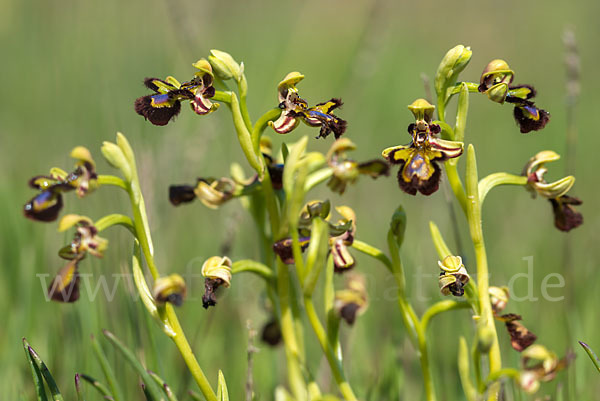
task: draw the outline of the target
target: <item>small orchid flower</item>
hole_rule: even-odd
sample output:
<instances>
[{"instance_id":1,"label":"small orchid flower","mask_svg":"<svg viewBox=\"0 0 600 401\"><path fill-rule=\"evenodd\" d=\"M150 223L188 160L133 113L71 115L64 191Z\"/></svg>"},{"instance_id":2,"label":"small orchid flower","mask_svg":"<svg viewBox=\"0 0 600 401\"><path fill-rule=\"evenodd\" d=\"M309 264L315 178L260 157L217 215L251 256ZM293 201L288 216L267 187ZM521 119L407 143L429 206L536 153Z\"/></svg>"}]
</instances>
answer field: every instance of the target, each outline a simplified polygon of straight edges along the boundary
<instances>
[{"instance_id":1,"label":"small orchid flower","mask_svg":"<svg viewBox=\"0 0 600 401\"><path fill-rule=\"evenodd\" d=\"M167 124L171 119L179 114L182 100L189 100L192 110L199 115L205 115L217 109L219 105L211 102L210 98L214 96L215 92L213 85L214 77L210 63L206 59L201 59L192 65L200 71L194 73L194 78L190 81L182 84L173 77L170 76L163 80L156 78L146 78L143 83L147 88L155 92L155 94L141 97L136 100L134 105L136 113L148 120L154 125L163 126Z\"/></svg>"},{"instance_id":2,"label":"small orchid flower","mask_svg":"<svg viewBox=\"0 0 600 401\"><path fill-rule=\"evenodd\" d=\"M401 189L408 194L416 195L417 191L427 196L438 190L442 170L436 162L443 161L460 156L463 151L463 143L444 140L435 137L441 130L439 125L432 123L433 111L435 107L423 99L418 99L408 107L413 113L416 119L415 123L409 124L408 131L412 137L412 141L409 145L389 147L382 152L383 157L393 164L398 164L400 168L398 174L398 182Z\"/></svg>"},{"instance_id":3,"label":"small orchid flower","mask_svg":"<svg viewBox=\"0 0 600 401\"><path fill-rule=\"evenodd\" d=\"M304 121L307 125L315 127L321 127L319 137L324 138L333 132L337 140L345 131L347 125L346 121L334 115L333 111L338 108L344 103L339 99L333 98L326 102L320 103L313 107L309 107L307 101L299 97L296 84L302 80L304 76L298 72L290 72L278 85L278 92L279 108L283 110L280 116L276 121L268 123L278 134L285 134L290 132L297 127L300 121Z\"/></svg>"},{"instance_id":4,"label":"small orchid flower","mask_svg":"<svg viewBox=\"0 0 600 401\"><path fill-rule=\"evenodd\" d=\"M528 161L523 170L522 175L526 176L528 180L528 184L527 189L531 191L533 196L539 195L549 200L551 204L554 215L555 227L562 231L568 231L583 224L583 218L582 214L576 211L573 206L581 205L583 202L577 198L566 195L573 185L576 177L568 176L551 183L546 182L544 175L548 170L544 164L557 160L561 157L556 153L552 151L542 151L537 154Z\"/></svg>"},{"instance_id":5,"label":"small orchid flower","mask_svg":"<svg viewBox=\"0 0 600 401\"><path fill-rule=\"evenodd\" d=\"M511 85L514 78L514 73L504 60L497 59L492 61L485 67L480 79L479 92L487 94L488 98L493 101L501 104L506 101L515 105L513 113L515 120L519 126L521 134L540 130L549 122L550 115L547 111L537 108L531 99L535 97L536 93L535 89L529 85Z\"/></svg>"},{"instance_id":6,"label":"small orchid flower","mask_svg":"<svg viewBox=\"0 0 600 401\"><path fill-rule=\"evenodd\" d=\"M94 162L89 151L85 147L78 146L72 150L71 156L79 161L75 163L76 168L72 173L68 173L61 169L57 168L52 168L48 176L37 176L32 178L29 182L29 186L42 192L31 199L24 207L24 213L25 217L38 221L48 222L56 220L63 205L62 193L75 190L78 197L82 197L95 190L98 185Z\"/></svg>"}]
</instances>

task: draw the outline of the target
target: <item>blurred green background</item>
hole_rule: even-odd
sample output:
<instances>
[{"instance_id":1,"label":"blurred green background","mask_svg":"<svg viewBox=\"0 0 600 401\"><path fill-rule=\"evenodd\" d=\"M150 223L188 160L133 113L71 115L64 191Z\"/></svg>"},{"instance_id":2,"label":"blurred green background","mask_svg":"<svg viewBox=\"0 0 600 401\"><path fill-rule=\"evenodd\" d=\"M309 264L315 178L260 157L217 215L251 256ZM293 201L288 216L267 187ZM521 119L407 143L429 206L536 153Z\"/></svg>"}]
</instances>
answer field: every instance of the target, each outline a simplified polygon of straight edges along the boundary
<instances>
[{"instance_id":1,"label":"blurred green background","mask_svg":"<svg viewBox=\"0 0 600 401\"><path fill-rule=\"evenodd\" d=\"M141 82L146 76L189 78L192 63L215 48L227 51L244 64L250 88L249 107L253 120L276 104L276 85L290 70L305 73L300 92L311 104L338 95L346 103L338 115L350 121L346 135L360 147L354 155L359 161L377 156L383 148L410 141L405 129L412 117L405 106L425 94L421 74L432 77L445 51L459 43L471 46L474 54L461 79L477 81L484 66L493 58L505 58L516 72L515 83L532 83L538 90L537 104L552 113L552 120L543 132L521 135L512 118L511 107L494 104L482 96L471 96L467 141L476 144L480 176L501 170L519 174L526 160L540 150L551 149L563 154L566 148L565 69L562 35L567 26L575 31L581 56L582 90L576 114L578 138L572 172L578 178L572 193L584 200L585 224L567 235L554 229L550 205L519 188L500 188L487 197L483 218L493 284L504 285L516 274L527 271L526 257L533 257L532 292L537 301L510 302L508 310L523 315L525 325L538 335L539 341L561 355L573 348L579 357L569 371L543 387L537 395L562 393L565 399L600 399L600 380L575 340L583 340L600 351L597 264L600 253L598 245L598 150L600 143L594 121L600 82L597 75L600 2L593 1L565 2L403 2L368 0L288 1L61 1L1 0L0 26L2 106L0 110L0 227L0 309L4 317L0 329L0 387L3 400L33 399L32 383L20 341L25 336L48 364L68 399L74 399L73 375L79 371L102 377L91 351L89 337L107 327L138 352L149 368L158 371L179 394L195 387L174 347L146 317L130 286L119 283L112 301L99 294L93 302L84 297L72 306L45 302L39 274L53 275L63 264L55 253L69 238L56 232L56 224L36 224L22 217L22 205L34 195L26 180L55 166L71 169L70 149L79 144L91 149L101 173L113 172L100 156L99 145L121 131L127 135L136 153L160 270L187 274L190 297L181 309L181 319L210 381L215 385L218 368L224 371L233 400L243 399L246 370L247 322L258 331L268 319L262 282L245 274L236 278L215 309L201 309L202 280L196 277L205 258L219 253L223 242L234 237L231 259L258 257L255 229L237 201L212 212L199 203L175 209L167 201L168 184L193 182L197 176L225 176L232 161L244 162L226 107L204 119L184 110L173 124L155 128L133 112L133 99L147 93ZM421 399L421 380L416 354L407 340L397 308L393 283L385 269L353 251L358 260L357 270L368 276L370 307L352 329L342 329L348 376L362 400ZM383 248L389 217L398 204L404 204L410 218L403 253L411 295L419 312L439 298L436 257L428 232L428 220L435 220L453 249L456 243L443 188L431 197L411 197L398 190L394 175L375 181L363 178L341 198L323 189L313 195L351 206L358 212L358 238ZM453 312L436 319L430 332L435 381L440 400L462 400L456 367L456 350L460 333L471 336L473 325L467 313ZM129 272L131 240L126 232L116 229L106 232L111 247L102 261L89 257L81 265L83 273L111 275ZM259 344L254 371L257 396L262 400L272 399L275 384L285 382L283 350ZM85 213L95 219L109 212L129 211L126 197L109 187L81 201L68 195L64 212ZM311 331L307 331L310 367L325 390L330 388L328 371ZM137 378L116 354L108 352L132 399L141 399ZM554 303L542 297L541 282L550 272L564 275L566 285L547 292L564 300ZM504 365L517 367L519 357L499 325ZM457 213L467 264L472 254L463 217ZM316 133L303 125L284 139L291 141ZM549 179L565 175L564 159L550 166ZM528 293L528 280L518 279L513 290L521 297ZM310 140L310 149L326 151L330 141ZM564 258L567 237L571 258ZM268 132L277 145L283 139ZM100 399L91 390L88 399Z\"/></svg>"}]
</instances>

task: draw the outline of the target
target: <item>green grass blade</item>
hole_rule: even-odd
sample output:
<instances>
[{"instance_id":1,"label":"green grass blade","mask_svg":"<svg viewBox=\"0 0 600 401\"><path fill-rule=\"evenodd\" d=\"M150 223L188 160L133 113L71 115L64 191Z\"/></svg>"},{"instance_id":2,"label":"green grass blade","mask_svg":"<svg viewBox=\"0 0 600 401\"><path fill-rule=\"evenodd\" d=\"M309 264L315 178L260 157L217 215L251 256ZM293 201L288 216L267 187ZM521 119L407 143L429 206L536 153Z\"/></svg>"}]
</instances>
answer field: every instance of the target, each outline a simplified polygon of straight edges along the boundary
<instances>
[{"instance_id":1,"label":"green grass blade","mask_svg":"<svg viewBox=\"0 0 600 401\"><path fill-rule=\"evenodd\" d=\"M100 365L108 385L111 391L114 401L120 401L124 400L121 390L116 379L116 377L101 346L96 338L92 334L91 338L93 350Z\"/></svg>"},{"instance_id":2,"label":"green grass blade","mask_svg":"<svg viewBox=\"0 0 600 401\"><path fill-rule=\"evenodd\" d=\"M53 400L56 401L64 401L64 400L56 383L48 368L39 356L31 346L27 345L27 349L34 363L37 367L41 373L44 379L47 384Z\"/></svg>"},{"instance_id":3,"label":"green grass blade","mask_svg":"<svg viewBox=\"0 0 600 401\"><path fill-rule=\"evenodd\" d=\"M194 392L190 390L191 391L188 391L189 396L195 401L204 401L204 398L200 395L199 394Z\"/></svg>"},{"instance_id":4,"label":"green grass blade","mask_svg":"<svg viewBox=\"0 0 600 401\"><path fill-rule=\"evenodd\" d=\"M584 349L588 355L590 359L598 371L600 372L600 361L589 345L581 341L579 341L579 343Z\"/></svg>"},{"instance_id":5,"label":"green grass blade","mask_svg":"<svg viewBox=\"0 0 600 401\"><path fill-rule=\"evenodd\" d=\"M35 362L30 354L29 349L30 348L29 344L25 338L23 338L23 344L27 359L29 363L31 370L37 398L38 401L47 401L47 395L45 390L41 371Z\"/></svg>"},{"instance_id":6,"label":"green grass blade","mask_svg":"<svg viewBox=\"0 0 600 401\"><path fill-rule=\"evenodd\" d=\"M107 330L103 330L103 333L106 337L125 358L133 368L137 371L145 385L145 392L154 400L165 400L162 391L135 356L133 352L126 347L115 335Z\"/></svg>"},{"instance_id":7,"label":"green grass blade","mask_svg":"<svg viewBox=\"0 0 600 401\"><path fill-rule=\"evenodd\" d=\"M83 374L79 374L79 377L91 385L101 394L102 394L105 399L110 399L114 400L114 398L107 386L101 383L97 380L90 376Z\"/></svg>"},{"instance_id":8,"label":"green grass blade","mask_svg":"<svg viewBox=\"0 0 600 401\"><path fill-rule=\"evenodd\" d=\"M81 378L80 374L77 373L74 378L76 391L78 401L84 401L83 393L82 391L81 384L80 380Z\"/></svg>"},{"instance_id":9,"label":"green grass blade","mask_svg":"<svg viewBox=\"0 0 600 401\"><path fill-rule=\"evenodd\" d=\"M150 371L148 371L149 374L154 380L163 390L169 401L178 401L177 398L168 385L159 375L154 372Z\"/></svg>"}]
</instances>

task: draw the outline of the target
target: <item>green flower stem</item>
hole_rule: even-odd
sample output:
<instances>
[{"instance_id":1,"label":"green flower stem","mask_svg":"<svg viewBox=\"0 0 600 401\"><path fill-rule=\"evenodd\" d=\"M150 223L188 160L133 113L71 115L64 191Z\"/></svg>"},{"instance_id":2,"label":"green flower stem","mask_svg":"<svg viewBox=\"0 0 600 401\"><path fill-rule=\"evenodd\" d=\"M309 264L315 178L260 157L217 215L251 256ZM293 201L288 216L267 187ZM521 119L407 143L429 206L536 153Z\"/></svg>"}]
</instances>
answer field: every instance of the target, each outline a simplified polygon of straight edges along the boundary
<instances>
[{"instance_id":1,"label":"green flower stem","mask_svg":"<svg viewBox=\"0 0 600 401\"><path fill-rule=\"evenodd\" d=\"M273 272L270 268L263 264L252 260L240 260L232 263L232 274L236 274L244 272L250 272L255 274L269 282L274 281L274 276Z\"/></svg>"},{"instance_id":2,"label":"green flower stem","mask_svg":"<svg viewBox=\"0 0 600 401\"><path fill-rule=\"evenodd\" d=\"M393 275L399 288L399 294L398 301L404 323L409 333L409 337L415 346L418 346L417 338L416 321L418 324L418 319L412 308L410 308L404 297L404 278L399 276L396 271L392 262L381 250L366 243L355 239L352 245L353 248L380 261Z\"/></svg>"},{"instance_id":3,"label":"green flower stem","mask_svg":"<svg viewBox=\"0 0 600 401\"><path fill-rule=\"evenodd\" d=\"M293 310L297 309L291 305L290 276L288 267L276 258L277 269L276 282L276 291L278 300L281 329L285 347L289 385L297 401L306 400L306 385L302 371L301 364L304 358L299 338L301 334L296 328L299 317ZM268 168L258 172L262 180L262 189L269 218L272 241L279 240L281 235L280 214L275 193L273 189ZM252 149L262 166L267 165L260 151L260 136L270 121L277 118L282 111L278 109L272 109L259 118L254 126L250 135ZM232 112L236 121L235 109L232 104ZM239 127L239 118L235 128ZM247 158L249 153L245 152ZM234 94L232 100L236 98Z\"/></svg>"},{"instance_id":4,"label":"green flower stem","mask_svg":"<svg viewBox=\"0 0 600 401\"><path fill-rule=\"evenodd\" d=\"M374 258L378 260L387 267L388 270L393 274L393 268L391 260L379 249L368 244L362 241L355 239L352 244L352 247L358 251Z\"/></svg>"},{"instance_id":5,"label":"green flower stem","mask_svg":"<svg viewBox=\"0 0 600 401\"><path fill-rule=\"evenodd\" d=\"M98 177L97 181L99 185L110 185L119 187L126 190L127 186L126 182L122 179L118 177L111 175L98 175Z\"/></svg>"},{"instance_id":6,"label":"green flower stem","mask_svg":"<svg viewBox=\"0 0 600 401\"><path fill-rule=\"evenodd\" d=\"M253 146L251 134L245 124L237 97L235 93L231 93L231 105L230 103L233 121L237 134L239 142L246 158L250 164L256 171L259 175L259 177L263 177L264 165L264 160L257 155Z\"/></svg>"},{"instance_id":7,"label":"green flower stem","mask_svg":"<svg viewBox=\"0 0 600 401\"><path fill-rule=\"evenodd\" d=\"M228 91L217 91L219 90L215 91L215 95L211 98L212 100L222 102L227 104L230 105L232 100L232 92Z\"/></svg>"},{"instance_id":8,"label":"green flower stem","mask_svg":"<svg viewBox=\"0 0 600 401\"><path fill-rule=\"evenodd\" d=\"M480 393L483 393L485 390L485 386L483 382L482 376L481 361L481 355L478 348L476 339L475 339L472 346L471 355L472 360L474 368L474 371L476 382L477 387Z\"/></svg>"},{"instance_id":9,"label":"green flower stem","mask_svg":"<svg viewBox=\"0 0 600 401\"><path fill-rule=\"evenodd\" d=\"M304 189L305 193L309 191L313 188L325 181L329 179L333 174L333 169L329 167L325 167L309 175L307 178Z\"/></svg>"},{"instance_id":10,"label":"green flower stem","mask_svg":"<svg viewBox=\"0 0 600 401\"><path fill-rule=\"evenodd\" d=\"M276 120L281 114L282 110L278 108L273 108L261 116L257 121L252 129L251 138L252 136L252 141L255 151L258 154L260 151L260 142L261 136L264 131L268 125L268 122Z\"/></svg>"},{"instance_id":11,"label":"green flower stem","mask_svg":"<svg viewBox=\"0 0 600 401\"><path fill-rule=\"evenodd\" d=\"M246 126L247 130L252 131L252 123L249 114L246 101L248 88L247 82L246 78L244 74L242 74L240 79L241 80L237 81L238 91L240 98L240 107L243 119Z\"/></svg>"},{"instance_id":12,"label":"green flower stem","mask_svg":"<svg viewBox=\"0 0 600 401\"><path fill-rule=\"evenodd\" d=\"M519 370L512 368L503 368L490 374L486 380L486 388L490 386L495 382L499 380L504 377L512 378L515 382L519 383L520 378L520 374Z\"/></svg>"},{"instance_id":13,"label":"green flower stem","mask_svg":"<svg viewBox=\"0 0 600 401\"><path fill-rule=\"evenodd\" d=\"M435 390L429 364L428 352L426 334L426 327L419 319L407 298L405 290L405 276L402 263L399 252L399 247L395 237L390 228L387 239L388 245L392 259L393 274L398 286L399 305L403 318L404 323L412 339L416 338L419 351L420 362L425 390L426 398L429 401L436 401Z\"/></svg>"},{"instance_id":14,"label":"green flower stem","mask_svg":"<svg viewBox=\"0 0 600 401\"><path fill-rule=\"evenodd\" d=\"M270 224L272 240L275 241L280 239L280 214L275 193L273 188L269 171L265 168L262 180L262 189L264 196ZM259 158L265 163L263 156L260 153Z\"/></svg>"},{"instance_id":15,"label":"green flower stem","mask_svg":"<svg viewBox=\"0 0 600 401\"><path fill-rule=\"evenodd\" d=\"M429 362L426 335L424 328L421 324L416 325L417 333L420 362L424 384L425 389L426 401L435 401L436 399L435 390L430 369Z\"/></svg>"},{"instance_id":16,"label":"green flower stem","mask_svg":"<svg viewBox=\"0 0 600 401\"><path fill-rule=\"evenodd\" d=\"M350 385L345 378L342 368L338 359L333 345L329 342L328 337L320 321L316 311L311 297L304 297L304 303L307 316L320 344L322 349L325 354L334 378L337 384L339 389L345 400L353 401L358 401Z\"/></svg>"},{"instance_id":17,"label":"green flower stem","mask_svg":"<svg viewBox=\"0 0 600 401\"><path fill-rule=\"evenodd\" d=\"M397 244L392 232L388 232L388 244L392 257L392 261L380 250L361 241L355 240L352 246L359 251L368 255L382 262L393 274L398 286L398 301L402 317L412 342L418 347L426 397L427 401L436 401L435 391L429 364L425 325L420 321L406 297L405 290L405 278Z\"/></svg>"},{"instance_id":18,"label":"green flower stem","mask_svg":"<svg viewBox=\"0 0 600 401\"><path fill-rule=\"evenodd\" d=\"M330 254L327 260L325 275L324 292L324 311L326 318L326 330L329 343L334 347L335 353L340 364L342 364L342 353L339 338L340 317L334 308L335 300L334 275L334 265L333 258Z\"/></svg>"},{"instance_id":19,"label":"green flower stem","mask_svg":"<svg viewBox=\"0 0 600 401\"><path fill-rule=\"evenodd\" d=\"M99 232L104 230L115 225L119 225L123 226L129 230L133 235L136 235L134 224L131 218L127 216L120 214L111 214L101 218L94 223L94 225Z\"/></svg>"},{"instance_id":20,"label":"green flower stem","mask_svg":"<svg viewBox=\"0 0 600 401\"><path fill-rule=\"evenodd\" d=\"M452 300L444 300L436 303L431 306L426 310L421 319L421 324L424 331L426 332L429 323L432 318L437 315L444 312L453 310L470 308L470 304L466 302L459 302Z\"/></svg>"},{"instance_id":21,"label":"green flower stem","mask_svg":"<svg viewBox=\"0 0 600 401\"><path fill-rule=\"evenodd\" d=\"M467 212L467 199L464 187L458 173L457 166L455 163L450 163L450 161L444 162L447 177L453 192L463 211L466 216Z\"/></svg>"},{"instance_id":22,"label":"green flower stem","mask_svg":"<svg viewBox=\"0 0 600 401\"><path fill-rule=\"evenodd\" d=\"M463 85L467 87L469 93L479 93L478 87L480 86L476 83L468 82L460 82L451 87L447 88L446 95L446 104L448 103L451 97L455 95L460 93Z\"/></svg>"},{"instance_id":23,"label":"green flower stem","mask_svg":"<svg viewBox=\"0 0 600 401\"><path fill-rule=\"evenodd\" d=\"M154 280L158 279L160 275L154 261L152 240L148 229L148 224L144 209L145 209L143 198L140 192L137 196L134 192L133 185L128 185L128 191L130 198L133 215L133 219L136 236L140 243L141 248L149 270ZM135 179L137 182L137 177Z\"/></svg>"},{"instance_id":24,"label":"green flower stem","mask_svg":"<svg viewBox=\"0 0 600 401\"><path fill-rule=\"evenodd\" d=\"M477 265L478 289L478 294L480 309L481 310L480 317L481 321L478 324L478 337L488 336L493 340L489 351L489 365L490 375L501 369L501 359L495 324L490 302L489 293L489 285L487 257L483 235L481 220L481 210L480 197L478 191L478 179L475 152L473 145L469 145L467 151L466 184L468 201L467 210L467 215L472 241L474 246ZM496 396L495 391L490 392L490 399ZM487 334L483 332L487 330Z\"/></svg>"},{"instance_id":25,"label":"green flower stem","mask_svg":"<svg viewBox=\"0 0 600 401\"><path fill-rule=\"evenodd\" d=\"M154 280L158 279L160 275L154 261L152 240L147 219L144 200L141 192L137 175L136 169L132 168L133 172L132 180L127 186L127 190L130 198L133 215L133 224L135 228L135 232L148 267ZM170 338L174 341L188 368L201 390L207 401L217 401L216 395L203 372L196 359L171 304L167 303L163 308L159 308L160 313L165 314L174 333ZM131 160L133 167L135 167L134 162Z\"/></svg>"},{"instance_id":26,"label":"green flower stem","mask_svg":"<svg viewBox=\"0 0 600 401\"><path fill-rule=\"evenodd\" d=\"M528 179L524 176L518 176L502 172L488 175L479 181L478 186L479 198L480 198L479 202L482 204L489 191L495 187L501 185L520 185L522 186L527 185Z\"/></svg>"},{"instance_id":27,"label":"green flower stem","mask_svg":"<svg viewBox=\"0 0 600 401\"><path fill-rule=\"evenodd\" d=\"M279 299L280 311L280 325L286 351L287 366L289 383L296 400L306 400L306 384L302 374L301 363L301 356L295 330L294 319L290 305L290 277L288 267L277 257L277 294Z\"/></svg>"},{"instance_id":28,"label":"green flower stem","mask_svg":"<svg viewBox=\"0 0 600 401\"><path fill-rule=\"evenodd\" d=\"M168 320L175 333L175 336L171 337L178 348L189 370L207 401L217 401L217 397L209 383L194 354L179 322L173 307L170 303L166 303L165 307Z\"/></svg>"},{"instance_id":29,"label":"green flower stem","mask_svg":"<svg viewBox=\"0 0 600 401\"><path fill-rule=\"evenodd\" d=\"M470 377L469 356L469 352L467 343L465 338L462 335L459 340L458 359L458 368L462 386L465 397L468 401L477 401L477 392L471 381Z\"/></svg>"}]
</instances>

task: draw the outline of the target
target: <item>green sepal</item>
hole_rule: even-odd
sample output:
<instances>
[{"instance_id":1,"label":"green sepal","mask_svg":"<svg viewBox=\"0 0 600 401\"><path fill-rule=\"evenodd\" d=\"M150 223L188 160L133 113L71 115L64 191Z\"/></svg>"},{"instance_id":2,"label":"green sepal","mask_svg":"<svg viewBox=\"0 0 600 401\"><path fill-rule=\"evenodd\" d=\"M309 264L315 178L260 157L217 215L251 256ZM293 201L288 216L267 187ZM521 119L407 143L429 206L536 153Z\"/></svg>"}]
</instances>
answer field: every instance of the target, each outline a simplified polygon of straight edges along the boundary
<instances>
[{"instance_id":1,"label":"green sepal","mask_svg":"<svg viewBox=\"0 0 600 401\"><path fill-rule=\"evenodd\" d=\"M446 256L452 255L437 226L433 221L430 221L429 224L431 236L433 242L439 257L442 261Z\"/></svg>"},{"instance_id":2,"label":"green sepal","mask_svg":"<svg viewBox=\"0 0 600 401\"><path fill-rule=\"evenodd\" d=\"M326 262L328 250L328 224L320 218L314 218L311 231L311 237L307 252L305 270L306 274L306 278L304 282L303 289L304 295L310 297L314 291L322 269Z\"/></svg>"},{"instance_id":3,"label":"green sepal","mask_svg":"<svg viewBox=\"0 0 600 401\"><path fill-rule=\"evenodd\" d=\"M467 117L469 105L469 91L467 85L464 83L462 83L458 99L457 113L456 117L456 121L454 129L454 140L460 142L464 142L464 138L467 120ZM456 158L451 161L451 163L456 163L458 159Z\"/></svg>"}]
</instances>

